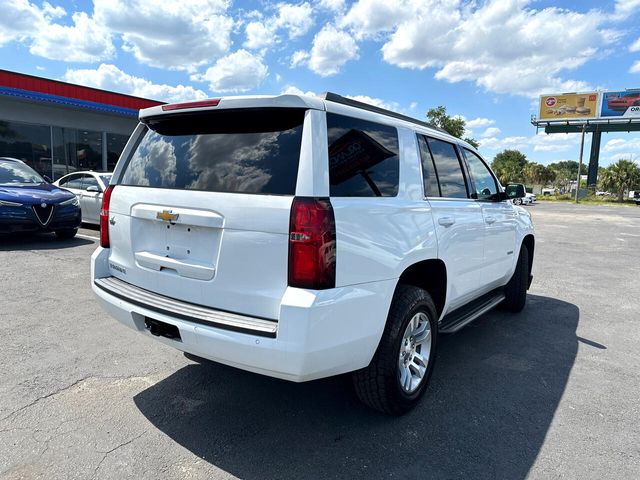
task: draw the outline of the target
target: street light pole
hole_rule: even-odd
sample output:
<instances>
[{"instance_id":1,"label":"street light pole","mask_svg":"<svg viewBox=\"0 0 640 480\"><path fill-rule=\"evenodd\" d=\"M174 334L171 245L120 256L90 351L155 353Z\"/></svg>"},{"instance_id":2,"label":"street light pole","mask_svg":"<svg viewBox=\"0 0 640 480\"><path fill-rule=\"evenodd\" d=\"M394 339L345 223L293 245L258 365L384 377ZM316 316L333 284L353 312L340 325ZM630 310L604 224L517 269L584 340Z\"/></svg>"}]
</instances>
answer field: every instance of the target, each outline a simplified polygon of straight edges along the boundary
<instances>
[{"instance_id":1,"label":"street light pole","mask_svg":"<svg viewBox=\"0 0 640 480\"><path fill-rule=\"evenodd\" d=\"M577 177L577 181L575 197L575 203L579 203L579 197L578 197L580 185L581 175L581 170L583 161L584 141L585 140L586 122L582 127L581 145L580 152L579 161L579 165Z\"/></svg>"}]
</instances>

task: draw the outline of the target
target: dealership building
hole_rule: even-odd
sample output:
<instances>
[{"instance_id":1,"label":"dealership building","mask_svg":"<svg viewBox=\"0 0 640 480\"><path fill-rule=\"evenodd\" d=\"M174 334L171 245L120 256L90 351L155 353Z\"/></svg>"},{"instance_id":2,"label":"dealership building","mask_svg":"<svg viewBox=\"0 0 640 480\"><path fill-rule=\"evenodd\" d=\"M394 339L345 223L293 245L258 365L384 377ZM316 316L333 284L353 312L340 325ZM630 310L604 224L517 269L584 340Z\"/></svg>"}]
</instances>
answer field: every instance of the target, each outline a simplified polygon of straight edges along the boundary
<instances>
[{"instance_id":1,"label":"dealership building","mask_svg":"<svg viewBox=\"0 0 640 480\"><path fill-rule=\"evenodd\" d=\"M118 158L137 123L138 110L160 104L160 102L112 92L13 72L0 70L0 157L20 158L40 173L55 180L68 173L79 170L112 171Z\"/></svg>"}]
</instances>

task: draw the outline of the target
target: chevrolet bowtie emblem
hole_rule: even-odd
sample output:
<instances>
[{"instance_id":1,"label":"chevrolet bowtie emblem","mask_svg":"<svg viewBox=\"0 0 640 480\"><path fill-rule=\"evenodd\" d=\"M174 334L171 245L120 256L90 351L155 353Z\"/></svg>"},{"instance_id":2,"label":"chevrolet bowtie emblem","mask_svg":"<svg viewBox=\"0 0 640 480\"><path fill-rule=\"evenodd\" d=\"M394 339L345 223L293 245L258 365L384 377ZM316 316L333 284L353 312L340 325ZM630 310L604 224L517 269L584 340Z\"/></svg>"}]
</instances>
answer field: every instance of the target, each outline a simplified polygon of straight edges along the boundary
<instances>
[{"instance_id":1,"label":"chevrolet bowtie emblem","mask_svg":"<svg viewBox=\"0 0 640 480\"><path fill-rule=\"evenodd\" d=\"M168 210L164 210L161 212L157 212L156 218L160 220L165 221L172 223L176 221L178 219L179 215L180 214L175 213L175 214Z\"/></svg>"}]
</instances>

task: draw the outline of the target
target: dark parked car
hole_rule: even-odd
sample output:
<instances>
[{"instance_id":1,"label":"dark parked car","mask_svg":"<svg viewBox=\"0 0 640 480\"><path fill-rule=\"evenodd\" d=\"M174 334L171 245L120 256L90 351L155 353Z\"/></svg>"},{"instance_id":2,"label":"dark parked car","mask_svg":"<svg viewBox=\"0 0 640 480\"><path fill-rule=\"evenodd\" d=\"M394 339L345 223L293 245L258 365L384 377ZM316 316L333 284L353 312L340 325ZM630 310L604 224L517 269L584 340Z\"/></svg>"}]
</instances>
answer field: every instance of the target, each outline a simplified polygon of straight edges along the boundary
<instances>
[{"instance_id":1,"label":"dark parked car","mask_svg":"<svg viewBox=\"0 0 640 480\"><path fill-rule=\"evenodd\" d=\"M0 156L0 233L54 231L59 238L71 238L76 234L81 221L81 211L77 197L73 193L53 185L34 170L20 160Z\"/></svg>"}]
</instances>

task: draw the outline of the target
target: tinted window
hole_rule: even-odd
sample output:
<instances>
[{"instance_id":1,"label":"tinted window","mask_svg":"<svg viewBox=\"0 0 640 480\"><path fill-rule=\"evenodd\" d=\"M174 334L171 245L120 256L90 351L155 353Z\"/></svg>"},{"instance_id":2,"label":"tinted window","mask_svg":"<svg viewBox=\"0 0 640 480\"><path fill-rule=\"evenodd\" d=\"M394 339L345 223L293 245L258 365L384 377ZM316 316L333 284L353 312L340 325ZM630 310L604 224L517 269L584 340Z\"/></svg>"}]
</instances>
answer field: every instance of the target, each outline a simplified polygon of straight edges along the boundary
<instances>
[{"instance_id":1,"label":"tinted window","mask_svg":"<svg viewBox=\"0 0 640 480\"><path fill-rule=\"evenodd\" d=\"M441 196L436 172L431 153L425 137L419 134L418 140L420 151L425 195L429 197L436 197Z\"/></svg>"},{"instance_id":2,"label":"tinted window","mask_svg":"<svg viewBox=\"0 0 640 480\"><path fill-rule=\"evenodd\" d=\"M361 197L382 196L397 196L399 179L398 137L396 128L367 121L329 113L327 117L330 192L330 196L357 196Z\"/></svg>"},{"instance_id":3,"label":"tinted window","mask_svg":"<svg viewBox=\"0 0 640 480\"><path fill-rule=\"evenodd\" d=\"M61 187L65 188L82 189L82 176L80 175L70 175L62 182L60 184Z\"/></svg>"},{"instance_id":4,"label":"tinted window","mask_svg":"<svg viewBox=\"0 0 640 480\"><path fill-rule=\"evenodd\" d=\"M478 155L468 149L464 149L465 154L469 168L469 172L472 180L473 187L475 191L475 198L482 200L492 199L498 191L495 179L485 164Z\"/></svg>"},{"instance_id":5,"label":"tinted window","mask_svg":"<svg viewBox=\"0 0 640 480\"><path fill-rule=\"evenodd\" d=\"M105 187L108 187L110 183L111 175L101 175L100 177Z\"/></svg>"},{"instance_id":6,"label":"tinted window","mask_svg":"<svg viewBox=\"0 0 640 480\"><path fill-rule=\"evenodd\" d=\"M457 153L453 144L444 141L431 138L427 138L428 144L435 163L438 178L442 197L453 198L468 198L465 180Z\"/></svg>"},{"instance_id":7,"label":"tinted window","mask_svg":"<svg viewBox=\"0 0 640 480\"><path fill-rule=\"evenodd\" d=\"M139 141L125 168L121 184L162 188L260 194L275 194L294 195L296 186L304 113L302 109L243 109L156 117L147 121L148 129Z\"/></svg>"},{"instance_id":8,"label":"tinted window","mask_svg":"<svg viewBox=\"0 0 640 480\"><path fill-rule=\"evenodd\" d=\"M83 176L82 187L85 191L89 186L94 186L98 188L99 190L99 184L96 178L92 176L88 175Z\"/></svg>"}]
</instances>

